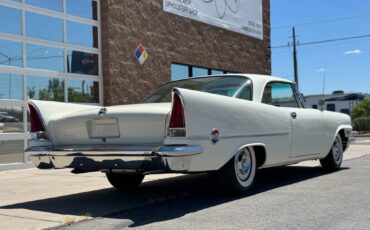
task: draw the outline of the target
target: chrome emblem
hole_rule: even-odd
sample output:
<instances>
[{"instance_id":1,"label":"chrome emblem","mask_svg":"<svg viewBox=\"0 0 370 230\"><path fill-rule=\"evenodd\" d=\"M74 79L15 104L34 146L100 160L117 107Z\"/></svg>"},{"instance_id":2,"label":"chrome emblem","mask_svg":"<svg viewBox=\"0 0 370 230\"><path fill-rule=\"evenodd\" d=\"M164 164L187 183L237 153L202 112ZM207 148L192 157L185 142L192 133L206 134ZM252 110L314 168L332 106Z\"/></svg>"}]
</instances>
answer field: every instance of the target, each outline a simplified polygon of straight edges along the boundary
<instances>
[{"instance_id":1,"label":"chrome emblem","mask_svg":"<svg viewBox=\"0 0 370 230\"><path fill-rule=\"evenodd\" d=\"M102 117L106 114L107 110L106 108L101 108L98 113L98 116L101 117Z\"/></svg>"},{"instance_id":2,"label":"chrome emblem","mask_svg":"<svg viewBox=\"0 0 370 230\"><path fill-rule=\"evenodd\" d=\"M213 143L211 144L216 144L220 139L220 133L218 129L214 128L211 130L210 137L210 141Z\"/></svg>"}]
</instances>

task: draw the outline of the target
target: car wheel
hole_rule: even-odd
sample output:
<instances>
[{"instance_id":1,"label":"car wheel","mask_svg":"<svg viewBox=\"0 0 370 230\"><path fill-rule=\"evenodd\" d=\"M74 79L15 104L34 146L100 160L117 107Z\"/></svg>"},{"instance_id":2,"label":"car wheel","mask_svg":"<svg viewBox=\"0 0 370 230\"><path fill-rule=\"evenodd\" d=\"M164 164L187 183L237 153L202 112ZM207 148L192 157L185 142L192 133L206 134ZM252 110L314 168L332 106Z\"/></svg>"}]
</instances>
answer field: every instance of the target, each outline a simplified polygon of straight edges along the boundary
<instances>
[{"instance_id":1,"label":"car wheel","mask_svg":"<svg viewBox=\"0 0 370 230\"><path fill-rule=\"evenodd\" d=\"M231 160L220 170L220 174L221 180L225 185L225 189L230 190L233 192L243 192L248 190L253 184L255 178L256 172L256 159L254 149L246 147L239 150Z\"/></svg>"},{"instance_id":2,"label":"car wheel","mask_svg":"<svg viewBox=\"0 0 370 230\"><path fill-rule=\"evenodd\" d=\"M335 139L330 151L326 157L320 160L322 167L328 170L333 171L340 169L342 162L343 158L343 154L344 150L341 136L338 134Z\"/></svg>"},{"instance_id":3,"label":"car wheel","mask_svg":"<svg viewBox=\"0 0 370 230\"><path fill-rule=\"evenodd\" d=\"M132 190L136 189L140 185L144 178L144 175L142 174L133 174L115 173L106 173L106 176L111 185L115 188L121 190Z\"/></svg>"}]
</instances>

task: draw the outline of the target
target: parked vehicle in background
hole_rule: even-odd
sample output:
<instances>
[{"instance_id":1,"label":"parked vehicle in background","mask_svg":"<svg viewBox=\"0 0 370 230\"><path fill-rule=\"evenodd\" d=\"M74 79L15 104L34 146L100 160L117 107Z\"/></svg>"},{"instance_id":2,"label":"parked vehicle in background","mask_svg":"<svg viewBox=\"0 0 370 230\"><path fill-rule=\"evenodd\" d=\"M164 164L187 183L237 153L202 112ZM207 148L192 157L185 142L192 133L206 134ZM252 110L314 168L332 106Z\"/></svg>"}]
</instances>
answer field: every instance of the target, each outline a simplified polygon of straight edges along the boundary
<instances>
[{"instance_id":1,"label":"parked vehicle in background","mask_svg":"<svg viewBox=\"0 0 370 230\"><path fill-rule=\"evenodd\" d=\"M319 159L324 168L334 171L340 168L344 152L348 147L352 129L350 117L344 114L305 108L294 82L270 76L247 74L230 74L182 80L168 83L161 86L144 100L142 104L116 106L107 107L39 101L29 101L32 138L28 151L31 155L32 162L40 169L57 168L71 168L73 173L82 173L96 171L103 171L112 185L119 189L127 189L139 186L146 174L176 172L184 173L216 172L225 187L238 191L245 191L252 186L258 168L266 168L296 163L301 161Z\"/></svg>"},{"instance_id":2,"label":"parked vehicle in background","mask_svg":"<svg viewBox=\"0 0 370 230\"><path fill-rule=\"evenodd\" d=\"M8 115L8 113L6 112L0 112L0 122L18 122L20 121L16 118L12 116Z\"/></svg>"}]
</instances>

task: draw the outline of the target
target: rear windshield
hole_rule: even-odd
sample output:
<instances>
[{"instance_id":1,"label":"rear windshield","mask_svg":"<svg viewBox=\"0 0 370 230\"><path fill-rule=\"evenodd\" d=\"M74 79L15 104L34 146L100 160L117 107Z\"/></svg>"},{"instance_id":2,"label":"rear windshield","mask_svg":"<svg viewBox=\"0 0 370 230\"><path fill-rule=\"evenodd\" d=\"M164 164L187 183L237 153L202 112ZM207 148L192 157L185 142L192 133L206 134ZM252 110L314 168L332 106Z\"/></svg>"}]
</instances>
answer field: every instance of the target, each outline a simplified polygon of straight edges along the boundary
<instances>
[{"instance_id":1,"label":"rear windshield","mask_svg":"<svg viewBox=\"0 0 370 230\"><path fill-rule=\"evenodd\" d=\"M252 90L251 81L247 78L239 76L218 76L216 77L190 78L189 79L171 82L163 85L158 88L150 95L144 100L144 103L154 103L171 102L171 93L174 87L194 90L232 97L234 97L247 100L251 100Z\"/></svg>"}]
</instances>

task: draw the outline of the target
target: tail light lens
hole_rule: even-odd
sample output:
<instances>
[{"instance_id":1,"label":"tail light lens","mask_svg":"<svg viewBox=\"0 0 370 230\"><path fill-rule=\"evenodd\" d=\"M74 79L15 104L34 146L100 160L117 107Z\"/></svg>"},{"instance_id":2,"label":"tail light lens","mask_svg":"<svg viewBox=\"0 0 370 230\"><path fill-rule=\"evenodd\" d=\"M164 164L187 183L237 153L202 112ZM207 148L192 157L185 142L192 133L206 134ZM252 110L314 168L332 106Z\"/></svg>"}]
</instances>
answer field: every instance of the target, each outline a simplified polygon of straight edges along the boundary
<instances>
[{"instance_id":1,"label":"tail light lens","mask_svg":"<svg viewBox=\"0 0 370 230\"><path fill-rule=\"evenodd\" d=\"M184 137L186 136L185 125L184 106L182 101L178 93L174 91L173 96L172 103L172 107L168 128L168 136L171 137Z\"/></svg>"},{"instance_id":2,"label":"tail light lens","mask_svg":"<svg viewBox=\"0 0 370 230\"><path fill-rule=\"evenodd\" d=\"M41 116L35 105L31 102L28 103L30 114L30 118L31 128L30 132L32 133L43 132L47 131L45 129L44 123L42 121Z\"/></svg>"}]
</instances>

